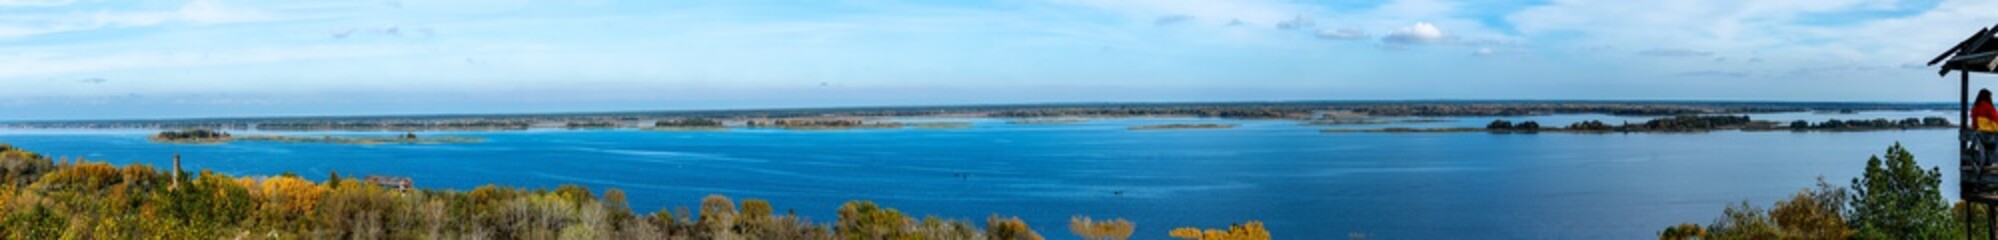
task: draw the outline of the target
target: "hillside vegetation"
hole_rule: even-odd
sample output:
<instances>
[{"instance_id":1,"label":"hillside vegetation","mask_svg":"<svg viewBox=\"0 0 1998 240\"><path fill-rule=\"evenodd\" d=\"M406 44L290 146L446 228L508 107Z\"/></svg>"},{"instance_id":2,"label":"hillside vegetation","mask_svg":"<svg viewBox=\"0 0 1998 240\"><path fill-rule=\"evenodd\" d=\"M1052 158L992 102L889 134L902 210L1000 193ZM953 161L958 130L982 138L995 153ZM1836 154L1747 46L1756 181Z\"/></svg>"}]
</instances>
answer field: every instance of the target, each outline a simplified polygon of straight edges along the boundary
<instances>
[{"instance_id":1,"label":"hillside vegetation","mask_svg":"<svg viewBox=\"0 0 1998 240\"><path fill-rule=\"evenodd\" d=\"M56 160L0 143L0 239L536 239L1041 239L1041 235L1020 218L992 215L980 222L934 217L917 217L867 201L851 201L836 209L838 218L830 222L814 222L790 213L778 214L770 202L757 199L734 200L717 194L705 197L696 212L684 207L650 213L633 213L624 192L613 188L597 192L571 184L552 189L526 189L487 185L468 191L430 190L401 191L334 174L329 181L313 182L291 174L265 177L235 177L203 170L198 174L178 174L144 165L117 165L79 160ZM1249 221L1229 227L1205 230L1189 227L1169 230L1171 236L1187 239L1270 239L1260 222ZM1069 224L1073 234L1090 239L1126 239L1137 227L1124 219L1096 221L1080 215Z\"/></svg>"}]
</instances>

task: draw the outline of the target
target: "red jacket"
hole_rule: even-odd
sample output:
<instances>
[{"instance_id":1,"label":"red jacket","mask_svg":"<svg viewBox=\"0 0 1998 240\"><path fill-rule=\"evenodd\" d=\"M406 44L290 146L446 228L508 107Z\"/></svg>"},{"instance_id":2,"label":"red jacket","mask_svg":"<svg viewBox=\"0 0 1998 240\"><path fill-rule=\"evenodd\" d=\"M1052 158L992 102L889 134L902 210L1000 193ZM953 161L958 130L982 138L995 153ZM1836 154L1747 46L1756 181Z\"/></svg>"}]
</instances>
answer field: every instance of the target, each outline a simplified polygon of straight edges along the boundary
<instances>
[{"instance_id":1,"label":"red jacket","mask_svg":"<svg viewBox=\"0 0 1998 240\"><path fill-rule=\"evenodd\" d=\"M1991 102L1985 101L1981 101L1973 105L1971 112L1973 120L1972 120L1970 125L1975 129L1998 128L1998 126L1981 126L1987 121L1998 121L1998 108L1994 108Z\"/></svg>"}]
</instances>

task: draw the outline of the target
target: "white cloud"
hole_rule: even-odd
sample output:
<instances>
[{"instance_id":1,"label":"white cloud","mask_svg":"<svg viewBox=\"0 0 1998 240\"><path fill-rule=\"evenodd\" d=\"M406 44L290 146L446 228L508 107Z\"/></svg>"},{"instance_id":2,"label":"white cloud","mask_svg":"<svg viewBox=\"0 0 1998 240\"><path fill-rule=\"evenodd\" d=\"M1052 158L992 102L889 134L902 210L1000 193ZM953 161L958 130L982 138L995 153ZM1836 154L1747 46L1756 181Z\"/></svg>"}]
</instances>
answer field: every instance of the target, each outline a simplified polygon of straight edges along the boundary
<instances>
[{"instance_id":1,"label":"white cloud","mask_svg":"<svg viewBox=\"0 0 1998 240\"><path fill-rule=\"evenodd\" d=\"M0 38L14 38L56 33L95 30L109 28L144 27L179 22L202 24L216 24L276 20L275 15L260 10L237 7L222 3L218 0L193 0L172 9L115 11L109 10L83 11L52 11L16 14L8 16L0 16ZM0 6L6 6L3 2Z\"/></svg>"},{"instance_id":2,"label":"white cloud","mask_svg":"<svg viewBox=\"0 0 1998 240\"><path fill-rule=\"evenodd\" d=\"M10 68L0 68L0 78L13 78L140 69L211 66L276 62L281 61L391 55L409 50L397 48L362 46L324 46L294 47L270 47L240 48L225 52L206 54L211 56L197 57L158 51L137 52L91 55L45 52L0 57L0 65L13 66Z\"/></svg>"},{"instance_id":3,"label":"white cloud","mask_svg":"<svg viewBox=\"0 0 1998 240\"><path fill-rule=\"evenodd\" d=\"M1446 40L1447 37L1443 31L1432 24L1425 22L1418 22L1389 34L1382 38L1383 43L1402 45L1421 44L1440 43Z\"/></svg>"},{"instance_id":4,"label":"white cloud","mask_svg":"<svg viewBox=\"0 0 1998 240\"><path fill-rule=\"evenodd\" d=\"M255 10L238 8L223 4L217 0L195 0L189 2L178 9L176 17L180 20L206 24L265 20L271 18L270 14Z\"/></svg>"},{"instance_id":5,"label":"white cloud","mask_svg":"<svg viewBox=\"0 0 1998 240\"><path fill-rule=\"evenodd\" d=\"M75 0L0 0L0 7L49 7L69 5L75 3Z\"/></svg>"},{"instance_id":6,"label":"white cloud","mask_svg":"<svg viewBox=\"0 0 1998 240\"><path fill-rule=\"evenodd\" d=\"M1648 56L1753 55L1745 61L1808 65L1815 65L1857 61L1871 64L1892 65L1904 62L1923 61L1975 29L1998 21L1998 16L1983 10L1998 9L1998 1L1978 0L1943 0L1937 7L1910 16L1890 17L1841 15L1845 13L1870 11L1897 7L1880 5L1883 1L1846 0L1771 0L1767 1L1687 0L1596 1L1563 0L1509 14L1506 18L1522 34L1532 36L1566 35L1560 45L1649 45L1666 44L1700 51L1653 54L1639 53ZM1806 24L1815 21L1857 19L1851 23L1831 24Z\"/></svg>"}]
</instances>

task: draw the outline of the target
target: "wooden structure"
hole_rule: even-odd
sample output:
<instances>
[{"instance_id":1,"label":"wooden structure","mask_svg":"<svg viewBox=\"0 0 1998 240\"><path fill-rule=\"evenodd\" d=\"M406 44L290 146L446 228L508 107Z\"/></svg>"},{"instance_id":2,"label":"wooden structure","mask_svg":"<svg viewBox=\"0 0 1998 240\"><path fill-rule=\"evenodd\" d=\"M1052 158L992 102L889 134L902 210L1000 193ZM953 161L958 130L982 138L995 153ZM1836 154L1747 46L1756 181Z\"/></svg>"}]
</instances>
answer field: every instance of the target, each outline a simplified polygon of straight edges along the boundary
<instances>
[{"instance_id":1,"label":"wooden structure","mask_svg":"<svg viewBox=\"0 0 1998 240\"><path fill-rule=\"evenodd\" d=\"M182 171L181 164L181 156L177 153L173 155L172 163L173 167L171 174L171 184L169 189L178 189L180 182L181 177L180 175Z\"/></svg>"},{"instance_id":2,"label":"wooden structure","mask_svg":"<svg viewBox=\"0 0 1998 240\"><path fill-rule=\"evenodd\" d=\"M387 188L405 191L414 189L413 182L410 178L398 176L389 176L371 175L364 178L366 182Z\"/></svg>"},{"instance_id":3,"label":"wooden structure","mask_svg":"<svg viewBox=\"0 0 1998 240\"><path fill-rule=\"evenodd\" d=\"M1998 134L1980 132L1969 127L1974 121L1971 117L1969 73L1998 73L1998 35L1998 26L1983 28L1930 61L1927 65L1940 67L1939 75L1946 76L1952 71L1960 73L1960 103L1961 121L1964 127L1960 129L1959 140L1960 158L1960 198L1972 204L1984 204L1988 206L1998 206ZM1982 233L1988 238L1998 240L1998 227ZM1998 214L1993 214L1994 209L1987 207L1987 215L1998 223ZM1967 238L1976 238L1976 232L1966 231Z\"/></svg>"}]
</instances>

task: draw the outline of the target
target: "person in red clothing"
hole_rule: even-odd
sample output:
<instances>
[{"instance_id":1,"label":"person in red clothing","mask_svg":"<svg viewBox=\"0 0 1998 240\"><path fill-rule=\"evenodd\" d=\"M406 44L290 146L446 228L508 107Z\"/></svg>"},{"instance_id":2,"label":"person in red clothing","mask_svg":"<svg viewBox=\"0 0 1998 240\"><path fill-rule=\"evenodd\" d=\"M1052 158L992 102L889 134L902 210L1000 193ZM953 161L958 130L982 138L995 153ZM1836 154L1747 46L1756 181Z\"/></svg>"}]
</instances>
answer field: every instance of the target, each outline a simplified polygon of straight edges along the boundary
<instances>
[{"instance_id":1,"label":"person in red clothing","mask_svg":"<svg viewBox=\"0 0 1998 240\"><path fill-rule=\"evenodd\" d=\"M1978 94L1971 110L1972 118L1971 126L1978 131L1983 132L1998 132L1998 108L1994 108L1991 97L1991 92L1987 89L1981 89Z\"/></svg>"}]
</instances>

